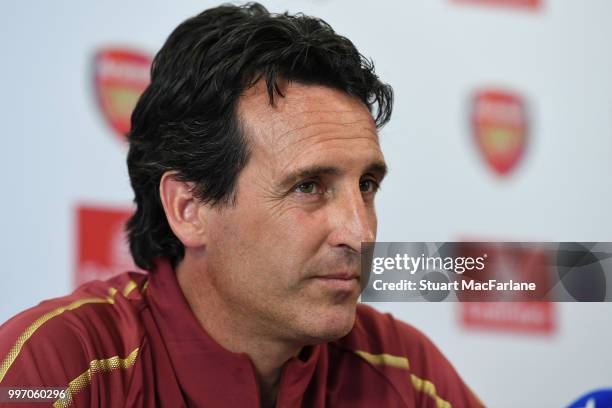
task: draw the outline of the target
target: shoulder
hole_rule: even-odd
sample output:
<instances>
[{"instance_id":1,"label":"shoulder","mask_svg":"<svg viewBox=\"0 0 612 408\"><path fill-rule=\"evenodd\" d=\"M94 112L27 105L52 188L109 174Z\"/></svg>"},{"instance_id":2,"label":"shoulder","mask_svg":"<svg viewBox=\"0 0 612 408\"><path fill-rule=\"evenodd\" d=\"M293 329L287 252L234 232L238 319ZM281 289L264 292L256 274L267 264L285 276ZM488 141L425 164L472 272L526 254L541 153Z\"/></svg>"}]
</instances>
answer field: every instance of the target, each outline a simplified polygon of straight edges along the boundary
<instances>
[{"instance_id":1,"label":"shoulder","mask_svg":"<svg viewBox=\"0 0 612 408\"><path fill-rule=\"evenodd\" d=\"M20 385L34 387L39 386L67 387L82 375L90 379L92 370L127 365L137 358L138 349L144 338L144 330L139 321L140 312L145 305L141 292L146 283L146 275L130 272L116 276L106 282L96 281L85 284L68 296L45 301L17 315L0 326L0 386Z\"/></svg>"},{"instance_id":2,"label":"shoulder","mask_svg":"<svg viewBox=\"0 0 612 408\"><path fill-rule=\"evenodd\" d=\"M419 401L423 401L425 406L429 406L425 401L432 400L437 407L479 407L484 406L463 381L453 366L436 346L424 333L412 326L395 318L390 313L382 313L369 306L358 304L354 329L345 337L333 344L355 355L384 375L398 390L409 385L411 388L410 393Z\"/></svg>"}]
</instances>

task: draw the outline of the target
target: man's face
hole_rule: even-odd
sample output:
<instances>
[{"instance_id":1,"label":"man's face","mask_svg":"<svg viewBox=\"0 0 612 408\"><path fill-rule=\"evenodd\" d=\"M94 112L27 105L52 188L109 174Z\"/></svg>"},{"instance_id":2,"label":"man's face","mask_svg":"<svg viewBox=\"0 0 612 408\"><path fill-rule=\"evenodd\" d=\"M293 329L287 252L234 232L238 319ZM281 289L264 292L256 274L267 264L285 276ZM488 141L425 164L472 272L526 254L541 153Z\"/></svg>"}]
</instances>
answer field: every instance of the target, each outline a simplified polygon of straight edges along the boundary
<instances>
[{"instance_id":1,"label":"man's face","mask_svg":"<svg viewBox=\"0 0 612 408\"><path fill-rule=\"evenodd\" d=\"M360 251L361 241L374 241L377 223L374 205L374 196L386 169L374 123L368 110L359 100L339 91L325 87L290 83L284 89L284 97L275 98L276 106L270 107L263 83L259 83L240 98L238 116L251 149L250 159L240 174L236 190L236 204L213 213L208 221L209 241L206 248L208 272L215 288L233 315L243 317L243 328L262 336L307 344L329 341L347 334L354 324L356 302L360 292Z\"/></svg>"}]
</instances>

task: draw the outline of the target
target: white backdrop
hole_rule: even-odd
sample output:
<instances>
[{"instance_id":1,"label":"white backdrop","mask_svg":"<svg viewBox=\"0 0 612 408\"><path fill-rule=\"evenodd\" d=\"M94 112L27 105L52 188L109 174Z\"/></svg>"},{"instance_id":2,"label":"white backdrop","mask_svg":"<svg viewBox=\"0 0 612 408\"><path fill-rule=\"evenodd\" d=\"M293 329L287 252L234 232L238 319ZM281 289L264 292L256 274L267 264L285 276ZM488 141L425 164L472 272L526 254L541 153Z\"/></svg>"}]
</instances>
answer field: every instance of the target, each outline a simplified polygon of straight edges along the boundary
<instances>
[{"instance_id":1,"label":"white backdrop","mask_svg":"<svg viewBox=\"0 0 612 408\"><path fill-rule=\"evenodd\" d=\"M391 171L378 198L379 241L441 241L471 238L531 241L612 241L612 187L612 48L611 1L544 0L538 11L461 4L451 0L423 0L360 2L344 0L263 1L271 11L302 11L325 19L340 33L350 38L362 53L373 58L380 78L394 86L396 101L393 119L380 136ZM92 57L100 47L125 46L154 54L176 24L216 3L208 1L54 2L15 0L0 4L2 66L0 64L2 136L2 225L0 322L45 298L63 295L72 289L76 242L75 210L80 203L129 207L132 197L125 164L126 147L115 136L98 109L93 90ZM437 343L480 397L491 407L562 407L586 391L612 385L612 304L556 304L557 330L547 334L474 331L460 326L457 304L376 304L421 329ZM528 104L529 130L526 156L507 177L498 177L479 154L469 124L470 98L474 91L488 87L508 89L521 94Z\"/></svg>"}]
</instances>

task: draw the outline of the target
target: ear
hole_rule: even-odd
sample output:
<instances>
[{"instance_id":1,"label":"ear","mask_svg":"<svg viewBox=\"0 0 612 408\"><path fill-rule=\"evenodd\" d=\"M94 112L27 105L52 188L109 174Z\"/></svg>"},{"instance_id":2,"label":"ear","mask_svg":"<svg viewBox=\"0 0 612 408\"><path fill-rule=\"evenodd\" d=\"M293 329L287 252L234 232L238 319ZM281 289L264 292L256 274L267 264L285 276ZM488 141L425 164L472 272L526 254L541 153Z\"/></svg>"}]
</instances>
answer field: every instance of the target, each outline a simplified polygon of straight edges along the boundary
<instances>
[{"instance_id":1,"label":"ear","mask_svg":"<svg viewBox=\"0 0 612 408\"><path fill-rule=\"evenodd\" d=\"M206 244L206 220L204 206L194 195L192 191L193 183L176 180L176 172L170 171L163 174L161 178L159 188L161 201L169 224L176 237L187 247L198 247Z\"/></svg>"}]
</instances>

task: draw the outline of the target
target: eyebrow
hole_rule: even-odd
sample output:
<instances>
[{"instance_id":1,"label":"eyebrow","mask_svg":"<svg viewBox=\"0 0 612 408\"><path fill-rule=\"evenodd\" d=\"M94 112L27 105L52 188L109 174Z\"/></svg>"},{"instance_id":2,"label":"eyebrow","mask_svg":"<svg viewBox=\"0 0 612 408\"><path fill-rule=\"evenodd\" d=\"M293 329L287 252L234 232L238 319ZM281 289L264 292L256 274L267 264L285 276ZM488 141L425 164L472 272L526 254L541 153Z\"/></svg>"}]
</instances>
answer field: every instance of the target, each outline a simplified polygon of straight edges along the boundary
<instances>
[{"instance_id":1,"label":"eyebrow","mask_svg":"<svg viewBox=\"0 0 612 408\"><path fill-rule=\"evenodd\" d=\"M338 168L333 166L322 166L316 165L303 168L293 171L282 180L279 184L280 187L285 188L289 188L298 182L298 181L310 178L314 178L323 175L338 175L343 172ZM368 166L364 171L364 174L372 174L377 177L380 181L384 178L388 171L388 169L385 163L381 161L375 161Z\"/></svg>"},{"instance_id":2,"label":"eyebrow","mask_svg":"<svg viewBox=\"0 0 612 408\"><path fill-rule=\"evenodd\" d=\"M364 173L367 174L372 174L378 177L381 182L388 172L388 168L386 164L381 161L377 161L372 163L366 168Z\"/></svg>"}]
</instances>

